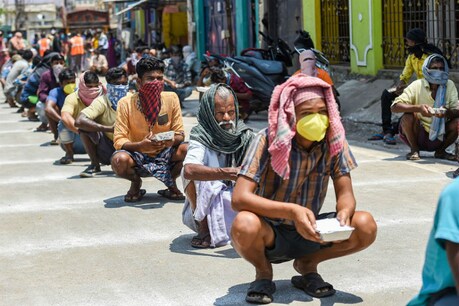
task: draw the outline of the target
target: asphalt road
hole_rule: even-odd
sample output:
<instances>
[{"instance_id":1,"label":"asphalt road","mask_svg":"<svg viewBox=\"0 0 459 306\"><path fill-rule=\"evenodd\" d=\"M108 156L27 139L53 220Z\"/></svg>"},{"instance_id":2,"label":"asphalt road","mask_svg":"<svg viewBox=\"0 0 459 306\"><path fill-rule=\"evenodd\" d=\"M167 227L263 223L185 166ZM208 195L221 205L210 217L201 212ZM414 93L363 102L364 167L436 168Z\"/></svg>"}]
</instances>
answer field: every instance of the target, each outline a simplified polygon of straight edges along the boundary
<instances>
[{"instance_id":1,"label":"asphalt road","mask_svg":"<svg viewBox=\"0 0 459 306\"><path fill-rule=\"evenodd\" d=\"M0 305L245 305L244 298L248 285L254 278L254 270L229 246L215 249L199 250L191 248L189 243L193 233L181 223L182 203L167 201L155 193L164 186L155 179L145 179L143 187L148 191L141 203L131 204L123 203L123 197L129 187L128 181L116 178L107 165L103 167L103 173L97 177L81 179L78 175L90 162L86 155L77 156L76 163L63 166L56 163L64 152L57 146L49 146L52 134L32 132L38 124L22 118L4 103L0 105L0 193ZM421 283L421 271L426 243L439 193L452 180L451 174L457 167L456 163L435 160L429 156L417 162L405 161L406 148L400 144L389 150L382 146L369 145L357 139L349 142L360 166L352 173L354 190L359 209L371 212L379 224L377 241L366 250L351 256L323 263L319 269L325 280L333 284L338 294L321 300L312 298L291 286L290 279L295 273L290 262L274 266L274 277L277 287L274 305L344 305L348 304L369 305L403 305L419 290ZM187 131L196 123L195 112L199 102L193 100L185 102L184 119ZM258 114L248 121L250 126L259 129L266 125L266 114ZM335 200L331 184L323 211L333 210Z\"/></svg>"}]
</instances>

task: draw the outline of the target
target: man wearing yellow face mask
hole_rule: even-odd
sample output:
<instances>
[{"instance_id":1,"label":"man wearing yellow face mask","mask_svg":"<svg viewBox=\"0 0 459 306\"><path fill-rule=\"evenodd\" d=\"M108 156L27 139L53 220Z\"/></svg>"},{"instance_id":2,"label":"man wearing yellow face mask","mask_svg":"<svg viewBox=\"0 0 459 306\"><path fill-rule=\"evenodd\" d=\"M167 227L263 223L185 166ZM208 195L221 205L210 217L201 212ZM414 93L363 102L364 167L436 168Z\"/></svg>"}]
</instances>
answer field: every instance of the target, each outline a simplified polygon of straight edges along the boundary
<instances>
[{"instance_id":1,"label":"man wearing yellow face mask","mask_svg":"<svg viewBox=\"0 0 459 306\"><path fill-rule=\"evenodd\" d=\"M365 249L375 240L377 226L370 213L355 210L356 204L352 188L350 173L357 165L345 138L344 131L330 85L317 78L300 74L290 78L287 82L276 87L272 96L269 111L269 127L259 132L248 151L242 164L233 194L232 206L238 213L232 225L232 243L238 253L256 268L256 279L250 286L245 299L251 303L271 303L276 287L273 278L272 264L294 260L293 266L300 276L294 276L291 281L294 286L305 291L309 296L322 297L333 295L335 291L332 285L324 281L317 271L318 264L326 260L343 256ZM325 243L316 230L316 219L336 218L340 226L352 226L354 230L348 239ZM328 183L330 176L333 181L336 197L336 212L319 214L327 192Z\"/></svg>"},{"instance_id":2,"label":"man wearing yellow face mask","mask_svg":"<svg viewBox=\"0 0 459 306\"><path fill-rule=\"evenodd\" d=\"M57 127L58 123L61 119L60 113L65 100L66 96L74 92L75 88L75 81L76 77L74 72L69 69L64 69L58 76L59 86L51 90L48 95L46 99L45 106L45 111L51 131L53 132L54 138L51 142L51 145L57 145L58 134Z\"/></svg>"}]
</instances>

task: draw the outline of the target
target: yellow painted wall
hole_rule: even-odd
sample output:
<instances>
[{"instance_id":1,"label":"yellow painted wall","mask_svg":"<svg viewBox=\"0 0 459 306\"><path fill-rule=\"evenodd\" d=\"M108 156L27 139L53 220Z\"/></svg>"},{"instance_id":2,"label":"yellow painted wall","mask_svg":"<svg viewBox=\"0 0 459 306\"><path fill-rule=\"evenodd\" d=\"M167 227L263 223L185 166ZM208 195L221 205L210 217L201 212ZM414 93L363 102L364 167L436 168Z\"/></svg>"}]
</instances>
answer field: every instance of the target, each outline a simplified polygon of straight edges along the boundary
<instances>
[{"instance_id":1,"label":"yellow painted wall","mask_svg":"<svg viewBox=\"0 0 459 306\"><path fill-rule=\"evenodd\" d=\"M187 16L186 12L181 12L177 13L163 13L162 18L163 24L162 22L162 27L163 31L162 34L165 45L168 47L172 45L180 44L184 45L187 44L188 35L187 20Z\"/></svg>"}]
</instances>

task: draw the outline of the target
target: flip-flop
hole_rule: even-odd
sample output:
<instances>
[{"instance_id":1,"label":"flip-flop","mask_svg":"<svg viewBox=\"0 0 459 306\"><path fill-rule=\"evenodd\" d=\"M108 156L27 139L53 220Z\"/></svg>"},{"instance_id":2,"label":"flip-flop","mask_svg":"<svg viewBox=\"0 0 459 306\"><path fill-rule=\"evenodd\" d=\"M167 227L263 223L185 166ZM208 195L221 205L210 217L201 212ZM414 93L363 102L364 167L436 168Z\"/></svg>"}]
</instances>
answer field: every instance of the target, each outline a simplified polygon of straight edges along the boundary
<instances>
[{"instance_id":1,"label":"flip-flop","mask_svg":"<svg viewBox=\"0 0 459 306\"><path fill-rule=\"evenodd\" d=\"M409 160L415 161L416 160L420 160L420 157L418 152L411 152L406 155L406 159Z\"/></svg>"},{"instance_id":2,"label":"flip-flop","mask_svg":"<svg viewBox=\"0 0 459 306\"><path fill-rule=\"evenodd\" d=\"M191 246L194 248L198 248L203 249L210 248L210 233L206 232L208 233L200 234L198 232L198 235L194 236L191 241Z\"/></svg>"},{"instance_id":3,"label":"flip-flop","mask_svg":"<svg viewBox=\"0 0 459 306\"><path fill-rule=\"evenodd\" d=\"M74 160L75 159L66 156L62 157L59 161L59 163L64 165L67 164L71 164Z\"/></svg>"},{"instance_id":4,"label":"flip-flop","mask_svg":"<svg viewBox=\"0 0 459 306\"><path fill-rule=\"evenodd\" d=\"M435 152L434 157L438 159L442 159L452 161L457 161L456 156L452 154L445 152L443 152L439 153Z\"/></svg>"},{"instance_id":5,"label":"flip-flop","mask_svg":"<svg viewBox=\"0 0 459 306\"><path fill-rule=\"evenodd\" d=\"M124 200L126 202L130 203L137 202L141 201L145 194L146 194L146 190L144 189L140 189L137 195L132 195L128 193L125 195Z\"/></svg>"},{"instance_id":6,"label":"flip-flop","mask_svg":"<svg viewBox=\"0 0 459 306\"><path fill-rule=\"evenodd\" d=\"M453 172L453 178L457 178L459 175L459 168L457 169Z\"/></svg>"},{"instance_id":7,"label":"flip-flop","mask_svg":"<svg viewBox=\"0 0 459 306\"><path fill-rule=\"evenodd\" d=\"M273 300L273 295L276 291L276 287L275 283L271 280L267 279L259 279L261 280L256 280L250 284L249 288L247 292L245 300L250 303L259 304L270 304Z\"/></svg>"},{"instance_id":8,"label":"flip-flop","mask_svg":"<svg viewBox=\"0 0 459 306\"><path fill-rule=\"evenodd\" d=\"M174 193L169 189L166 189L162 190L158 190L157 193L161 196L166 198L170 200L179 201L185 200L185 196L181 193Z\"/></svg>"},{"instance_id":9,"label":"flip-flop","mask_svg":"<svg viewBox=\"0 0 459 306\"><path fill-rule=\"evenodd\" d=\"M392 145L396 145L396 141L394 137L390 134L386 134L383 139L383 141L385 144Z\"/></svg>"},{"instance_id":10,"label":"flip-flop","mask_svg":"<svg viewBox=\"0 0 459 306\"><path fill-rule=\"evenodd\" d=\"M384 138L384 135L379 133L372 135L371 137L366 140L372 141L376 141L385 139Z\"/></svg>"},{"instance_id":11,"label":"flip-flop","mask_svg":"<svg viewBox=\"0 0 459 306\"><path fill-rule=\"evenodd\" d=\"M312 272L302 276L296 276L292 277L291 282L295 287L302 290L307 294L313 297L320 298L330 296L336 293L336 291L330 283L325 282L321 276L318 273Z\"/></svg>"}]
</instances>

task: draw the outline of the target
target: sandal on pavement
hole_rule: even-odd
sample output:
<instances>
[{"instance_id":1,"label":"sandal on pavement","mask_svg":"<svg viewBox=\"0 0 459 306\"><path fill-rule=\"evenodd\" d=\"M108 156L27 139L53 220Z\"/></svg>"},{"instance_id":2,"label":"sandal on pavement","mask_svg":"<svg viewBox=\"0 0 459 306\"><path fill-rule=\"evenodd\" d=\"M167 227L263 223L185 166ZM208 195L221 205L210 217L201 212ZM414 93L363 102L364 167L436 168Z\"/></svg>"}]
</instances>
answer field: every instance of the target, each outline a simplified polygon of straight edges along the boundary
<instances>
[{"instance_id":1,"label":"sandal on pavement","mask_svg":"<svg viewBox=\"0 0 459 306\"><path fill-rule=\"evenodd\" d=\"M50 141L50 145L59 145L58 140L54 139Z\"/></svg>"},{"instance_id":2,"label":"sandal on pavement","mask_svg":"<svg viewBox=\"0 0 459 306\"><path fill-rule=\"evenodd\" d=\"M385 135L384 136L383 141L385 144L392 145L396 145L396 141L393 135L391 134L387 134Z\"/></svg>"},{"instance_id":3,"label":"sandal on pavement","mask_svg":"<svg viewBox=\"0 0 459 306\"><path fill-rule=\"evenodd\" d=\"M129 192L125 195L124 200L126 202L130 203L137 202L141 201L145 194L146 194L146 190L144 189L140 189L137 194L134 195L129 193Z\"/></svg>"},{"instance_id":4,"label":"sandal on pavement","mask_svg":"<svg viewBox=\"0 0 459 306\"><path fill-rule=\"evenodd\" d=\"M250 303L259 304L270 304L273 300L273 295L276 291L276 287L275 283L271 280L267 279L259 279L261 280L256 280L250 284L249 288L247 292L245 300Z\"/></svg>"},{"instance_id":5,"label":"sandal on pavement","mask_svg":"<svg viewBox=\"0 0 459 306\"><path fill-rule=\"evenodd\" d=\"M35 132L45 132L49 129L48 128L47 124L42 123L42 124L35 129Z\"/></svg>"},{"instance_id":6,"label":"sandal on pavement","mask_svg":"<svg viewBox=\"0 0 459 306\"><path fill-rule=\"evenodd\" d=\"M457 178L459 175L459 168L457 169L453 172L453 178Z\"/></svg>"},{"instance_id":7,"label":"sandal on pavement","mask_svg":"<svg viewBox=\"0 0 459 306\"><path fill-rule=\"evenodd\" d=\"M194 248L199 248L201 249L210 248L211 240L210 233L208 232L206 233L198 233L198 235L194 236L191 241L191 246Z\"/></svg>"},{"instance_id":8,"label":"sandal on pavement","mask_svg":"<svg viewBox=\"0 0 459 306\"><path fill-rule=\"evenodd\" d=\"M64 165L66 164L70 164L75 160L71 157L63 156L65 157L62 157L59 161L59 163Z\"/></svg>"},{"instance_id":9,"label":"sandal on pavement","mask_svg":"<svg viewBox=\"0 0 459 306\"><path fill-rule=\"evenodd\" d=\"M371 137L366 140L373 141L382 140L384 139L384 135L379 133L372 135Z\"/></svg>"},{"instance_id":10,"label":"sandal on pavement","mask_svg":"<svg viewBox=\"0 0 459 306\"><path fill-rule=\"evenodd\" d=\"M411 152L406 155L406 159L409 160L415 161L416 160L420 160L420 157L418 152Z\"/></svg>"},{"instance_id":11,"label":"sandal on pavement","mask_svg":"<svg viewBox=\"0 0 459 306\"><path fill-rule=\"evenodd\" d=\"M456 156L452 154L448 153L444 151L440 152L435 152L434 157L438 159L442 159L452 161L457 161Z\"/></svg>"},{"instance_id":12,"label":"sandal on pavement","mask_svg":"<svg viewBox=\"0 0 459 306\"><path fill-rule=\"evenodd\" d=\"M169 189L166 189L162 190L158 190L157 193L161 196L166 198L170 200L179 201L185 200L185 196L180 192L173 192Z\"/></svg>"},{"instance_id":13,"label":"sandal on pavement","mask_svg":"<svg viewBox=\"0 0 459 306\"><path fill-rule=\"evenodd\" d=\"M292 277L291 282L296 288L301 289L307 294L313 297L320 298L329 296L334 295L336 291L330 283L325 282L319 274L315 272L311 272L303 276L296 276Z\"/></svg>"}]
</instances>

